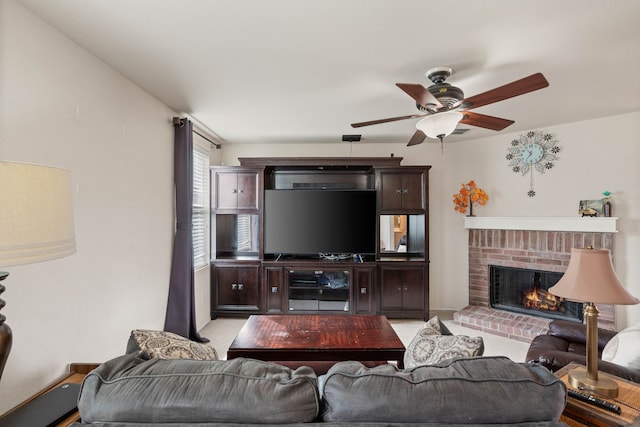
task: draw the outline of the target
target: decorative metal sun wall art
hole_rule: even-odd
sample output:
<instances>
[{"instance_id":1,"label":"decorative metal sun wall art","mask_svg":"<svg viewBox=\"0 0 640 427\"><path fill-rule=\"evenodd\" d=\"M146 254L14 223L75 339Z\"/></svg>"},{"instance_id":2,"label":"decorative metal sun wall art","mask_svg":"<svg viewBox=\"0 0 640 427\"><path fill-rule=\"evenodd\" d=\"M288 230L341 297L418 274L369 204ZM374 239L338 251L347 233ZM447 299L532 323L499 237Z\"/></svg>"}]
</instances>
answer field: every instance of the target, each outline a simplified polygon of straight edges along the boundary
<instances>
[{"instance_id":1,"label":"decorative metal sun wall art","mask_svg":"<svg viewBox=\"0 0 640 427\"><path fill-rule=\"evenodd\" d=\"M529 197L533 197L537 194L534 189L534 170L542 174L547 170L552 169L559 158L557 155L560 151L557 139L551 133L535 130L520 135L517 139L512 140L506 157L513 172L525 176L528 172L530 175L530 188L527 194Z\"/></svg>"}]
</instances>

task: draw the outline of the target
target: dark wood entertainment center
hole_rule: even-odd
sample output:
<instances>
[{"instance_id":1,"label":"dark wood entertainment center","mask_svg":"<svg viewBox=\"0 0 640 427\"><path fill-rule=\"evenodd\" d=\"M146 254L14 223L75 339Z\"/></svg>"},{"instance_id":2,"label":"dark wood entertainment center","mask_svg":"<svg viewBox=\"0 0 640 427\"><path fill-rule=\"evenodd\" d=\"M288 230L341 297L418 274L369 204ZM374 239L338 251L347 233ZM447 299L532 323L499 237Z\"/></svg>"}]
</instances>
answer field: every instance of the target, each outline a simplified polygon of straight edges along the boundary
<instances>
[{"instance_id":1,"label":"dark wood entertainment center","mask_svg":"<svg viewBox=\"0 0 640 427\"><path fill-rule=\"evenodd\" d=\"M211 170L211 319L220 316L246 316L254 314L358 314L384 315L391 318L429 318L429 252L428 175L430 166L401 166L402 157L368 158L275 158L239 158L240 166L213 166ZM329 191L337 189L375 190L376 252L363 256L356 254L333 254L329 257L297 256L265 253L263 240L265 211L265 190L284 190L296 188Z\"/></svg>"}]
</instances>

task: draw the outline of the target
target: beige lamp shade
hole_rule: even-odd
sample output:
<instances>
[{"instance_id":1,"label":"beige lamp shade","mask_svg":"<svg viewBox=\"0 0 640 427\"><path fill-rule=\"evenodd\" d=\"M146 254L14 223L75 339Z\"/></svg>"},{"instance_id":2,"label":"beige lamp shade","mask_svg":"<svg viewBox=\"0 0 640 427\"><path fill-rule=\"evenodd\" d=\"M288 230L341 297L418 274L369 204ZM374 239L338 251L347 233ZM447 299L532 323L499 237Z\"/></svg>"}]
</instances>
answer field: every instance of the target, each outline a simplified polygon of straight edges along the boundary
<instances>
[{"instance_id":1,"label":"beige lamp shade","mask_svg":"<svg viewBox=\"0 0 640 427\"><path fill-rule=\"evenodd\" d=\"M553 294L572 301L608 304L615 304L630 305L640 303L640 300L626 291L615 274L609 250L605 249L589 249L573 248L569 264L566 271L560 280L552 287L547 290Z\"/></svg>"},{"instance_id":2,"label":"beige lamp shade","mask_svg":"<svg viewBox=\"0 0 640 427\"><path fill-rule=\"evenodd\" d=\"M0 267L28 264L68 256L76 251L71 194L70 173L66 170L58 168L17 162L0 161Z\"/></svg>"}]
</instances>

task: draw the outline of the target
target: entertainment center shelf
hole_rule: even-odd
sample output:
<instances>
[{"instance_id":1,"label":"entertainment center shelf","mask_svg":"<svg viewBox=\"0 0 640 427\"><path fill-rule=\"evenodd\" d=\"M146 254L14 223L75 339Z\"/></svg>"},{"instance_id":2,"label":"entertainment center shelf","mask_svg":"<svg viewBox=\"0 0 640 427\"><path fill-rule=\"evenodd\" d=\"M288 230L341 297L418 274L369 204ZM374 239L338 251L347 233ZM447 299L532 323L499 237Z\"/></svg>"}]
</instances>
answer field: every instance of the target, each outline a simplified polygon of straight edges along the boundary
<instances>
[{"instance_id":1,"label":"entertainment center shelf","mask_svg":"<svg viewBox=\"0 0 640 427\"><path fill-rule=\"evenodd\" d=\"M220 316L245 316L250 314L319 313L344 314L383 314L389 317L429 319L428 229L428 166L401 166L401 157L380 158L239 158L241 166L211 167L211 319Z\"/></svg>"}]
</instances>

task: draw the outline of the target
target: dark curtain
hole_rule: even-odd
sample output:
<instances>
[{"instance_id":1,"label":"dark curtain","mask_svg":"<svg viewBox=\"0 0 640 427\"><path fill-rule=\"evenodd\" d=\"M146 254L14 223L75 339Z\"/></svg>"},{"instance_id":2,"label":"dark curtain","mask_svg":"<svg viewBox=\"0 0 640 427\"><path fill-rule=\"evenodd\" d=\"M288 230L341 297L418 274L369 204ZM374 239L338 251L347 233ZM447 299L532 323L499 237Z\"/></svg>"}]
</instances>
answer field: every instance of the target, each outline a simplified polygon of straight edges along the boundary
<instances>
[{"instance_id":1,"label":"dark curtain","mask_svg":"<svg viewBox=\"0 0 640 427\"><path fill-rule=\"evenodd\" d=\"M165 331L174 333L197 342L208 342L209 340L199 335L196 328L195 314L194 291L193 240L192 234L193 176L193 138L192 123L186 119L180 119L179 123L174 124L174 164L176 227L165 326Z\"/></svg>"}]
</instances>

